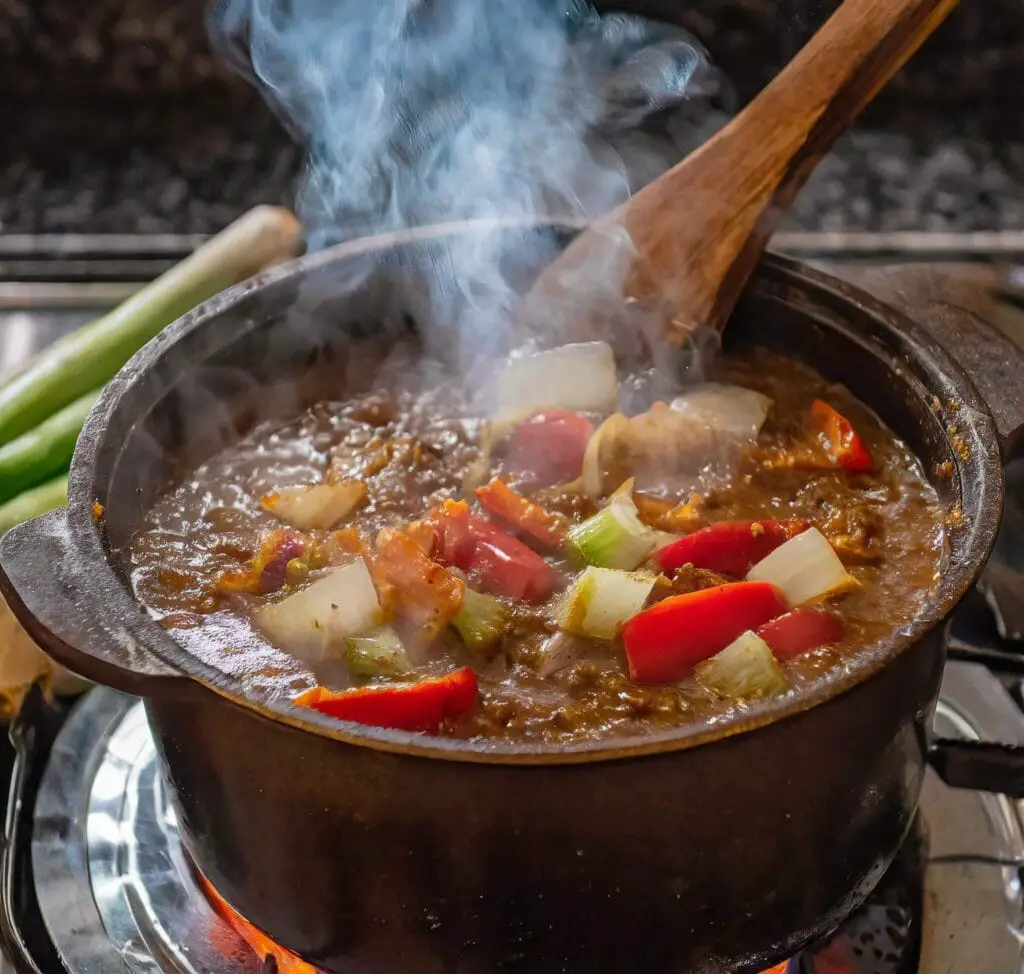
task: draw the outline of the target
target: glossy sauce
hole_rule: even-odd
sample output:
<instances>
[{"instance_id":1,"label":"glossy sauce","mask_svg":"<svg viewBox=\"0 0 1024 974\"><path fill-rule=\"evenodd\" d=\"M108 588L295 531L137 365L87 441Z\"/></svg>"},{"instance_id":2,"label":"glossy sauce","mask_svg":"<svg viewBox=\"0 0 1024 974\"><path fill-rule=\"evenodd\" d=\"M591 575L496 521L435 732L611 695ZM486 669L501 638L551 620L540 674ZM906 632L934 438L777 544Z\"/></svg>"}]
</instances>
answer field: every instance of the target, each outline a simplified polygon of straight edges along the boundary
<instances>
[{"instance_id":1,"label":"glossy sauce","mask_svg":"<svg viewBox=\"0 0 1024 974\"><path fill-rule=\"evenodd\" d=\"M321 403L297 417L263 424L211 459L157 502L133 542L133 584L139 597L185 647L211 665L244 679L251 692L265 698L292 694L319 683L338 688L350 684L344 664L329 664L316 673L291 655L270 645L250 624L250 612L274 596L221 596L214 591L217 578L253 557L261 537L281 523L259 505L258 498L286 486L319 482L326 476L358 477L369 486L369 502L354 517L367 533L422 516L444 498L461 496L466 469L478 458L478 425L449 383L409 383L403 388L366 395L345 403ZM703 488L695 527L728 519L805 518L828 534L847 536L853 557L846 566L861 586L829 604L846 626L843 644L805 654L784 666L793 691L833 673L858 652L884 641L918 612L937 578L943 547L942 516L937 498L912 453L846 392L791 361L759 351L725 359L716 378L765 393L775 402L755 447L737 458L727 482ZM489 663L471 660L454 634L409 650L420 671L440 673L471 661L480 679L481 703L476 712L443 728L448 735L551 741L629 736L671 724L721 722L745 705L722 699L690 679L677 687L637 686L628 680L621 645L564 639L550 620L552 606L519 606L499 652ZM875 458L875 473L858 475L779 468L765 459L807 437L809 403L824 397L852 421ZM541 495L544 505L581 518L594 509L576 494L548 490ZM725 581L710 572L684 569L672 584L676 592ZM569 576L571 566L554 560Z\"/></svg>"}]
</instances>

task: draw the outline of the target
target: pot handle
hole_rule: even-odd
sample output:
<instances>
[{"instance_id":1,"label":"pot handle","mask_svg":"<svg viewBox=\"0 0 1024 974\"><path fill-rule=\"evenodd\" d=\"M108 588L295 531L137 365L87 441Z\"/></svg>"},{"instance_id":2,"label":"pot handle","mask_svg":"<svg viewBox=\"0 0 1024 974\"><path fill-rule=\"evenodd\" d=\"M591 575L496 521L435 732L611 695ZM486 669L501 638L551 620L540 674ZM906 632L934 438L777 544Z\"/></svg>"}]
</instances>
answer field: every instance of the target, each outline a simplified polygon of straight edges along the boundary
<instances>
[{"instance_id":1,"label":"pot handle","mask_svg":"<svg viewBox=\"0 0 1024 974\"><path fill-rule=\"evenodd\" d=\"M991 742L948 739L937 739L931 745L928 757L930 764L945 783L953 787L999 794L1016 799L1024 799L1024 747Z\"/></svg>"},{"instance_id":2,"label":"pot handle","mask_svg":"<svg viewBox=\"0 0 1024 974\"><path fill-rule=\"evenodd\" d=\"M144 648L125 625L112 623L82 586L69 549L68 509L60 509L20 524L0 536L0 591L31 638L54 660L83 677L135 696L162 696L196 686L194 682Z\"/></svg>"},{"instance_id":3,"label":"pot handle","mask_svg":"<svg viewBox=\"0 0 1024 974\"><path fill-rule=\"evenodd\" d=\"M973 382L992 415L1007 458L1016 453L1024 444L1024 351L989 321L997 306L993 298L993 288L976 281L965 281L937 267L917 264L862 268L837 268L833 272L870 293L880 301L901 311L932 335L936 341L963 369Z\"/></svg>"}]
</instances>

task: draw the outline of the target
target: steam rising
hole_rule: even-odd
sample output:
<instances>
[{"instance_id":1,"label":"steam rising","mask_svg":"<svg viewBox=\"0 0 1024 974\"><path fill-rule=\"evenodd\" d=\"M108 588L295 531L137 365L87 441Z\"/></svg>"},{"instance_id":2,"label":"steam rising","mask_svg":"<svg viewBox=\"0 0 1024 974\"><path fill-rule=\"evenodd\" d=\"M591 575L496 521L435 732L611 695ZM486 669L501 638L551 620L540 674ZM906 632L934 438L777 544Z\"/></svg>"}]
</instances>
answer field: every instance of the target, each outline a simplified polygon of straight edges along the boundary
<instances>
[{"instance_id":1,"label":"steam rising","mask_svg":"<svg viewBox=\"0 0 1024 974\"><path fill-rule=\"evenodd\" d=\"M719 79L699 45L683 30L622 14L600 15L582 0L222 0L211 12L211 32L224 57L255 84L309 154L296 205L312 250L358 236L411 226L473 218L552 219L575 224L602 215L686 154L722 117L708 106L721 95ZM432 261L431 319L473 336L474 353L487 352L481 345L508 345L507 324L516 295L501 264L511 246L508 238L455 237ZM584 269L578 290L589 304L561 310L577 317L621 299L620 241L613 241L607 257Z\"/></svg>"}]
</instances>

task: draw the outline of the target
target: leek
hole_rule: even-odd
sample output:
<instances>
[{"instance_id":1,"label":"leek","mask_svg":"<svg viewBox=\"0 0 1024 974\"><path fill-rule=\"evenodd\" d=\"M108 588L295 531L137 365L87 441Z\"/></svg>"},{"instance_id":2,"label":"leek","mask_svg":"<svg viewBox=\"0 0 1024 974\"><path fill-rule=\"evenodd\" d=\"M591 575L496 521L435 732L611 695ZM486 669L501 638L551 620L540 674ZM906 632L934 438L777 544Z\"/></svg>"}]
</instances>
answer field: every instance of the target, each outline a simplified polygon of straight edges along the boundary
<instances>
[{"instance_id":1,"label":"leek","mask_svg":"<svg viewBox=\"0 0 1024 974\"><path fill-rule=\"evenodd\" d=\"M507 628L510 614L507 606L498 599L475 591L467 587L464 593L463 601L459 611L452 623L468 648L476 653L487 650L500 640Z\"/></svg>"},{"instance_id":2,"label":"leek","mask_svg":"<svg viewBox=\"0 0 1024 974\"><path fill-rule=\"evenodd\" d=\"M640 520L636 506L631 497L625 494L616 494L602 511L569 529L567 543L580 560L586 564L610 569L631 570L643 562L658 542L658 536Z\"/></svg>"},{"instance_id":3,"label":"leek","mask_svg":"<svg viewBox=\"0 0 1024 974\"><path fill-rule=\"evenodd\" d=\"M411 675L413 669L405 649L397 633L389 626L383 626L362 635L347 637L346 642L346 659L351 675L358 679L370 679L376 677L401 677Z\"/></svg>"},{"instance_id":4,"label":"leek","mask_svg":"<svg viewBox=\"0 0 1024 974\"><path fill-rule=\"evenodd\" d=\"M729 699L737 699L773 696L786 690L788 685L786 678L767 643L751 630L743 633L722 651L695 667L695 674L699 682L719 695Z\"/></svg>"},{"instance_id":5,"label":"leek","mask_svg":"<svg viewBox=\"0 0 1024 974\"><path fill-rule=\"evenodd\" d=\"M613 639L623 624L642 610L656 581L656 576L648 573L635 573L590 566L580 575L566 594L561 609L559 623L562 630L571 634L598 639Z\"/></svg>"}]
</instances>

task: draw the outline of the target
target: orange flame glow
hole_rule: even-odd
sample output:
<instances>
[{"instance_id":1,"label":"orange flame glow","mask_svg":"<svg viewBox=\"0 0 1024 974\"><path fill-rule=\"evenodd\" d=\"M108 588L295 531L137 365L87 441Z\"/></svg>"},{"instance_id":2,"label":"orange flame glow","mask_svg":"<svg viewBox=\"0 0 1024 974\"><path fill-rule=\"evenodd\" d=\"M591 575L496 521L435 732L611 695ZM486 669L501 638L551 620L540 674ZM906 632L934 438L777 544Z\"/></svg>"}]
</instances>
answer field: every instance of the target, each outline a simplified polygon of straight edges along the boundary
<instances>
[{"instance_id":1,"label":"orange flame glow","mask_svg":"<svg viewBox=\"0 0 1024 974\"><path fill-rule=\"evenodd\" d=\"M275 958L277 974L321 974L318 970L285 948L278 945L269 937L246 920L225 901L206 878L200 875L199 879L203 889L212 906L261 959L271 955Z\"/></svg>"}]
</instances>

